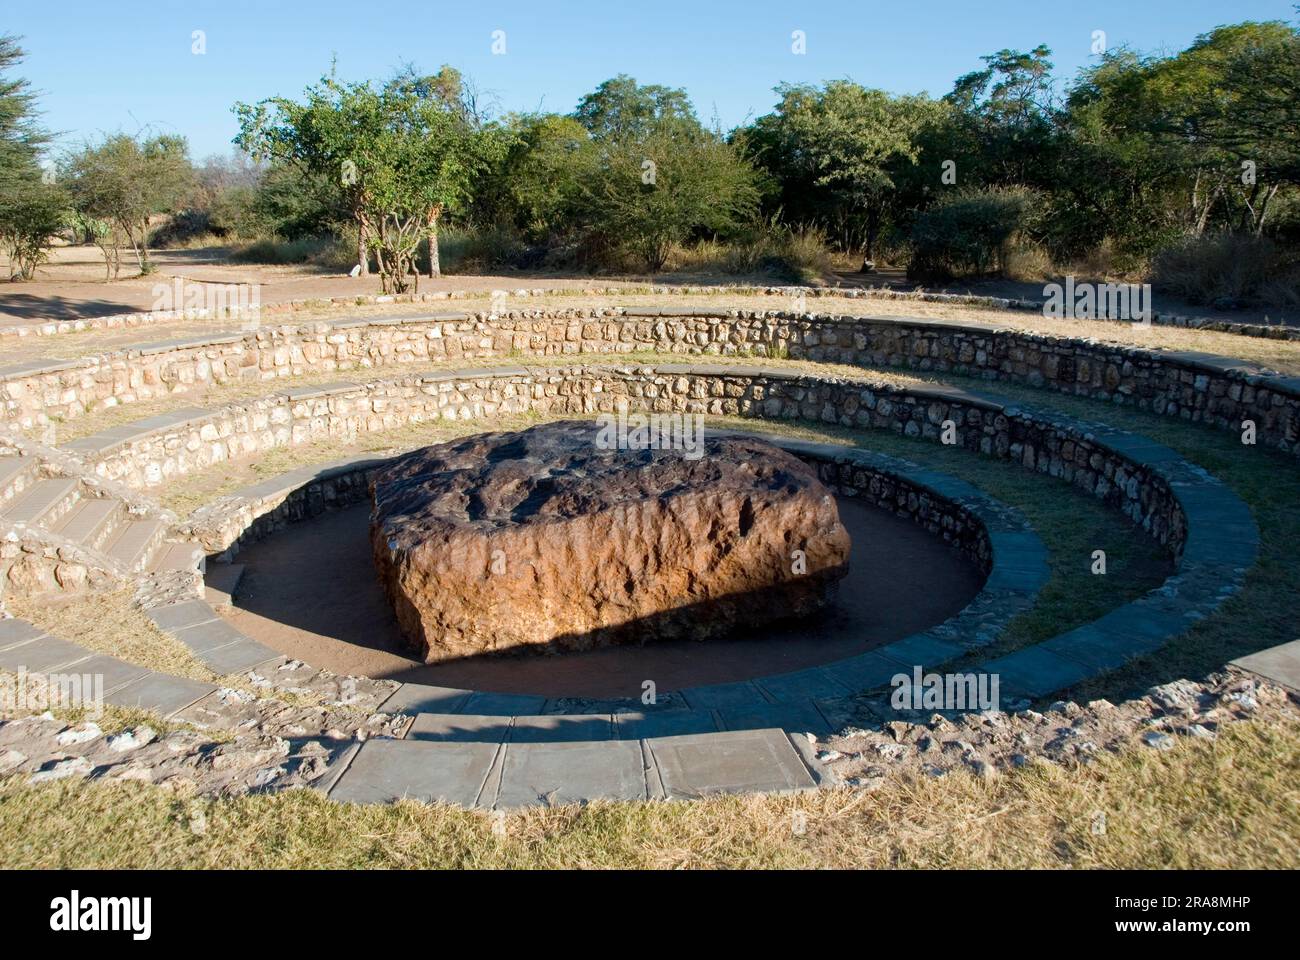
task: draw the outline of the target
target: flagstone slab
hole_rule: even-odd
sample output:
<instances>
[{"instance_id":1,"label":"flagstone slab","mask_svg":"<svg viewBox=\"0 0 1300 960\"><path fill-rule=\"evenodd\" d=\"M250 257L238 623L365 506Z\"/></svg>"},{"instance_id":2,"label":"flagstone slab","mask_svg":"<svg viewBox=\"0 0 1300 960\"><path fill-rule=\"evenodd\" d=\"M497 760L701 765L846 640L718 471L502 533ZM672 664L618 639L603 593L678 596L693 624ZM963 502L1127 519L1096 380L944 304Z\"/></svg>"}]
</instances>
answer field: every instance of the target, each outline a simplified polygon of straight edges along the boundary
<instances>
[{"instance_id":1,"label":"flagstone slab","mask_svg":"<svg viewBox=\"0 0 1300 960\"><path fill-rule=\"evenodd\" d=\"M249 638L245 637L233 643L201 653L199 657L210 670L219 675L241 673L263 664L279 659L282 655L273 649Z\"/></svg>"},{"instance_id":2,"label":"flagstone slab","mask_svg":"<svg viewBox=\"0 0 1300 960\"><path fill-rule=\"evenodd\" d=\"M384 712L409 714L428 713L433 714L458 712L474 691L421 684L403 683L377 708Z\"/></svg>"},{"instance_id":3,"label":"flagstone slab","mask_svg":"<svg viewBox=\"0 0 1300 960\"><path fill-rule=\"evenodd\" d=\"M622 713L613 715L618 739L631 740L715 732L721 729L716 712L707 710L691 710L684 709L639 713Z\"/></svg>"},{"instance_id":4,"label":"flagstone slab","mask_svg":"<svg viewBox=\"0 0 1300 960\"><path fill-rule=\"evenodd\" d=\"M366 803L386 803L404 799L451 803L466 807L475 805L500 748L497 744L376 739L364 742L329 793L331 799L339 802Z\"/></svg>"},{"instance_id":5,"label":"flagstone slab","mask_svg":"<svg viewBox=\"0 0 1300 960\"><path fill-rule=\"evenodd\" d=\"M218 690L214 684L158 673L148 673L143 677L105 695L105 702L118 706L156 711L166 718L198 702Z\"/></svg>"},{"instance_id":6,"label":"flagstone slab","mask_svg":"<svg viewBox=\"0 0 1300 960\"><path fill-rule=\"evenodd\" d=\"M747 708L721 709L718 713L726 730L739 730L776 728L791 733L812 733L820 737L832 733L832 727L813 701L806 700L801 702L770 704Z\"/></svg>"},{"instance_id":7,"label":"flagstone slab","mask_svg":"<svg viewBox=\"0 0 1300 960\"><path fill-rule=\"evenodd\" d=\"M509 736L512 718L497 716L487 716L434 713L417 713L407 731L405 739L412 740L463 742L500 743Z\"/></svg>"},{"instance_id":8,"label":"flagstone slab","mask_svg":"<svg viewBox=\"0 0 1300 960\"><path fill-rule=\"evenodd\" d=\"M90 651L74 643L50 636L43 636L0 651L0 669L14 671L43 672L84 660L90 655Z\"/></svg>"},{"instance_id":9,"label":"flagstone slab","mask_svg":"<svg viewBox=\"0 0 1300 960\"><path fill-rule=\"evenodd\" d=\"M564 742L609 740L614 738L614 720L611 714L572 715L542 714L515 717L511 726L509 739L511 743Z\"/></svg>"},{"instance_id":10,"label":"flagstone slab","mask_svg":"<svg viewBox=\"0 0 1300 960\"><path fill-rule=\"evenodd\" d=\"M1232 660L1229 665L1266 678L1296 691L1300 691L1300 640L1296 640Z\"/></svg>"},{"instance_id":11,"label":"flagstone slab","mask_svg":"<svg viewBox=\"0 0 1300 960\"><path fill-rule=\"evenodd\" d=\"M510 809L537 805L552 806L594 799L633 801L648 799L646 758L640 742L607 740L599 742L511 743L505 746L499 787L493 805L497 809Z\"/></svg>"},{"instance_id":12,"label":"flagstone slab","mask_svg":"<svg viewBox=\"0 0 1300 960\"><path fill-rule=\"evenodd\" d=\"M671 799L692 799L717 793L762 792L792 792L813 789L816 782L782 730L768 729L658 738L647 741L666 796Z\"/></svg>"}]
</instances>

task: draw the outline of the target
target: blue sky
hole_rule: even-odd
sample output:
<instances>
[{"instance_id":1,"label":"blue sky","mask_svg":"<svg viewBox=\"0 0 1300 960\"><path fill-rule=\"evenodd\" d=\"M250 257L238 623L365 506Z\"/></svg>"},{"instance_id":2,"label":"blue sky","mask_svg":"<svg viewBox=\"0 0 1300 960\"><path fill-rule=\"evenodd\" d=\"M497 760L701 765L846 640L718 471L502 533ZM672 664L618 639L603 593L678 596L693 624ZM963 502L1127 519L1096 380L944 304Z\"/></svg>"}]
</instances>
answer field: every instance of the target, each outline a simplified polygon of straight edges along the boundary
<instances>
[{"instance_id":1,"label":"blue sky","mask_svg":"<svg viewBox=\"0 0 1300 960\"><path fill-rule=\"evenodd\" d=\"M1295 19L1292 0L1093 0L1089 3L956 0L817 2L630 0L483 3L371 0L157 0L150 2L86 0L34 3L6 0L0 31L21 35L29 56L21 71L41 93L44 122L70 144L110 131L150 129L187 135L195 158L228 151L235 127L230 105L276 95L295 96L326 70L333 55L346 79L380 78L408 60L430 71L447 62L465 72L505 110L545 109L568 112L579 97L616 73L687 89L704 119L717 115L726 129L770 110L776 83L848 78L895 92L946 93L955 78L980 66L979 56L1007 47L1027 49L1041 42L1053 48L1058 78L1068 79L1091 60L1092 31L1104 29L1109 46L1126 43L1144 51L1176 51L1216 25L1251 19ZM790 52L792 30L805 31L807 53ZM191 53L194 30L206 32L206 54ZM492 54L492 33L505 31L506 54Z\"/></svg>"}]
</instances>

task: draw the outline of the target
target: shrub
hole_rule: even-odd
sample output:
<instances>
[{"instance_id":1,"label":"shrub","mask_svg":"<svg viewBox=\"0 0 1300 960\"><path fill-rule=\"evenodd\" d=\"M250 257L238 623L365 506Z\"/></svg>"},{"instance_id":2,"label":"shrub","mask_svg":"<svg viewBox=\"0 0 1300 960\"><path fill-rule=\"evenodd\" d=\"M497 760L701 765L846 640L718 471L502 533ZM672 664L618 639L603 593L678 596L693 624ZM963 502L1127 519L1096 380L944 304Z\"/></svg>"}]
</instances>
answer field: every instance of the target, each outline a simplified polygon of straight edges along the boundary
<instances>
[{"instance_id":1,"label":"shrub","mask_svg":"<svg viewBox=\"0 0 1300 960\"><path fill-rule=\"evenodd\" d=\"M959 192L943 199L917 217L911 235L912 253L908 268L908 278L923 280L945 280L962 277L986 276L1005 269L1012 240L1027 226L1032 206L1032 195L1022 188L994 188L984 190Z\"/></svg>"},{"instance_id":2,"label":"shrub","mask_svg":"<svg viewBox=\"0 0 1300 960\"><path fill-rule=\"evenodd\" d=\"M9 258L11 280L32 280L38 266L47 260L50 240L62 230L67 221L66 197L55 187L34 180L10 194L0 212L0 243Z\"/></svg>"},{"instance_id":3,"label":"shrub","mask_svg":"<svg viewBox=\"0 0 1300 960\"><path fill-rule=\"evenodd\" d=\"M330 235L317 237L306 237L289 240L277 238L264 238L239 247L231 252L231 262L270 265L307 264L333 270L346 271L356 264L356 244L345 237Z\"/></svg>"},{"instance_id":4,"label":"shrub","mask_svg":"<svg viewBox=\"0 0 1300 960\"><path fill-rule=\"evenodd\" d=\"M1300 305L1300 260L1295 251L1280 246L1268 238L1238 234L1213 234L1190 239L1161 251L1153 260L1150 282L1158 289L1196 304L1203 304L1222 309L1253 305L1286 306Z\"/></svg>"},{"instance_id":5,"label":"shrub","mask_svg":"<svg viewBox=\"0 0 1300 960\"><path fill-rule=\"evenodd\" d=\"M819 281L833 270L832 258L824 234L814 227L791 228L781 224L771 223L752 237L740 240L725 247L723 272L736 275L758 274L793 283L806 284Z\"/></svg>"},{"instance_id":6,"label":"shrub","mask_svg":"<svg viewBox=\"0 0 1300 960\"><path fill-rule=\"evenodd\" d=\"M522 241L515 231L505 226L491 225L484 227L469 225L443 226L439 233L439 252L443 271L448 273L471 274L487 273L498 267L518 267L534 265L533 260L540 260ZM427 244L422 244L419 257L422 263L427 264Z\"/></svg>"}]
</instances>

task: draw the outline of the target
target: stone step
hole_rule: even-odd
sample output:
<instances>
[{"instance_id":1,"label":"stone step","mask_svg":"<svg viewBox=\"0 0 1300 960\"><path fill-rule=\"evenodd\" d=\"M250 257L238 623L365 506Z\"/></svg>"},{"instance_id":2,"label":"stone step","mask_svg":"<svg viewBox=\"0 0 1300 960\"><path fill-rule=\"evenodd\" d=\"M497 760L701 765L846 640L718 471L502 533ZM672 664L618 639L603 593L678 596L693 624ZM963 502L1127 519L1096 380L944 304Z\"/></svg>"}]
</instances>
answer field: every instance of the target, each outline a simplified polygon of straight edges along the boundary
<instances>
[{"instance_id":1,"label":"stone step","mask_svg":"<svg viewBox=\"0 0 1300 960\"><path fill-rule=\"evenodd\" d=\"M162 541L166 532L166 524L159 520L149 519L131 520L124 525L119 534L110 541L105 548L105 552L112 558L117 560L133 571L139 572L145 569L154 551Z\"/></svg>"},{"instance_id":2,"label":"stone step","mask_svg":"<svg viewBox=\"0 0 1300 960\"><path fill-rule=\"evenodd\" d=\"M362 744L329 789L330 798L340 802L383 803L405 798L487 809L503 809L598 800L690 799L720 793L776 792L785 793L810 790L831 777L797 740L778 729L757 729L631 740L569 740L550 742L466 742L426 739L371 739Z\"/></svg>"},{"instance_id":3,"label":"stone step","mask_svg":"<svg viewBox=\"0 0 1300 960\"><path fill-rule=\"evenodd\" d=\"M119 500L108 498L94 498L81 501L57 524L52 527L53 531L70 540L90 548L99 549L114 536L127 516L125 505Z\"/></svg>"},{"instance_id":4,"label":"stone step","mask_svg":"<svg viewBox=\"0 0 1300 960\"><path fill-rule=\"evenodd\" d=\"M71 478L40 479L4 509L4 518L10 522L22 522L32 525L50 526L63 517L76 503L80 495L80 481Z\"/></svg>"},{"instance_id":5,"label":"stone step","mask_svg":"<svg viewBox=\"0 0 1300 960\"><path fill-rule=\"evenodd\" d=\"M192 542L165 542L155 551L146 568L151 572L157 572L173 570L182 570L188 572L201 572L206 553L201 546Z\"/></svg>"},{"instance_id":6,"label":"stone step","mask_svg":"<svg viewBox=\"0 0 1300 960\"><path fill-rule=\"evenodd\" d=\"M205 578L205 597L208 603L217 609L229 608L233 605L235 597L245 569L243 564L233 563L215 563L207 567Z\"/></svg>"},{"instance_id":7,"label":"stone step","mask_svg":"<svg viewBox=\"0 0 1300 960\"><path fill-rule=\"evenodd\" d=\"M0 503L10 502L31 486L37 478L39 467L39 460L33 457L19 456L0 457Z\"/></svg>"}]
</instances>

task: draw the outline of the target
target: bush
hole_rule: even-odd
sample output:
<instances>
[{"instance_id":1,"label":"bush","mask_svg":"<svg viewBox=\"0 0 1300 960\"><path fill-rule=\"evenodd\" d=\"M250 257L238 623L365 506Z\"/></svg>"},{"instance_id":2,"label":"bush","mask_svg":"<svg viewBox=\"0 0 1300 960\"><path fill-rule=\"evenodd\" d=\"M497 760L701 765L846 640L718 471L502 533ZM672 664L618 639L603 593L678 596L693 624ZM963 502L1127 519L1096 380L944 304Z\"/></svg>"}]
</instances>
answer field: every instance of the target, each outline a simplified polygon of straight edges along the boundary
<instances>
[{"instance_id":1,"label":"bush","mask_svg":"<svg viewBox=\"0 0 1300 960\"><path fill-rule=\"evenodd\" d=\"M912 253L908 268L909 279L947 281L955 278L988 276L1006 269L1011 242L1028 224L1034 198L1024 188L996 188L983 190L959 192L943 199L917 217L911 235Z\"/></svg>"},{"instance_id":2,"label":"bush","mask_svg":"<svg viewBox=\"0 0 1300 960\"><path fill-rule=\"evenodd\" d=\"M66 196L57 188L34 179L5 197L0 212L0 241L9 259L11 280L32 280L36 270L48 257L50 241L65 227L68 218Z\"/></svg>"},{"instance_id":3,"label":"bush","mask_svg":"<svg viewBox=\"0 0 1300 960\"><path fill-rule=\"evenodd\" d=\"M330 235L317 237L306 237L289 240L277 238L264 238L237 248L230 255L231 262L239 263L279 265L294 264L307 264L341 272L349 271L356 263L356 242L343 236Z\"/></svg>"},{"instance_id":4,"label":"bush","mask_svg":"<svg viewBox=\"0 0 1300 960\"><path fill-rule=\"evenodd\" d=\"M1300 259L1294 250L1282 247L1268 238L1235 234L1215 234L1190 239L1160 252L1152 262L1151 282L1155 288L1193 303L1224 309L1255 305L1300 306Z\"/></svg>"},{"instance_id":5,"label":"bush","mask_svg":"<svg viewBox=\"0 0 1300 960\"><path fill-rule=\"evenodd\" d=\"M832 256L823 233L814 227L792 228L771 222L752 237L740 240L727 246L723 264L723 272L735 275L759 274L792 283L807 284L819 281L833 270Z\"/></svg>"},{"instance_id":6,"label":"bush","mask_svg":"<svg viewBox=\"0 0 1300 960\"><path fill-rule=\"evenodd\" d=\"M439 230L438 243L441 266L443 273L476 274L490 273L494 268L535 266L542 256L525 245L516 232L505 226L491 225L486 227L468 226L445 226ZM427 271L428 251L426 242L421 244L419 259L422 269Z\"/></svg>"}]
</instances>

